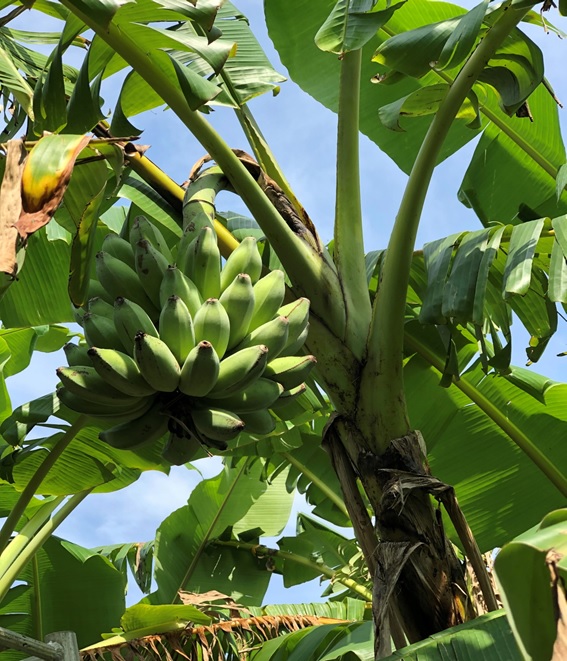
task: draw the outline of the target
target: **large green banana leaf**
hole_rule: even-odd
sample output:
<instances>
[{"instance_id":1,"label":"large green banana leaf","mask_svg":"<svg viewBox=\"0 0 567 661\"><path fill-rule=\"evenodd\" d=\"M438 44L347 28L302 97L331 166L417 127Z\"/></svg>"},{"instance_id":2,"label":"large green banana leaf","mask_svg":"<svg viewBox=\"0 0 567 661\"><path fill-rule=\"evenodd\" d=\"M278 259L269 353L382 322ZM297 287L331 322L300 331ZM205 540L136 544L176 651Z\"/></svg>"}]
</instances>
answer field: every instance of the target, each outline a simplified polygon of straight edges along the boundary
<instances>
[{"instance_id":1,"label":"large green banana leaf","mask_svg":"<svg viewBox=\"0 0 567 661\"><path fill-rule=\"evenodd\" d=\"M35 555L20 576L20 582L11 588L0 606L0 626L40 640L48 633L64 630L76 632L80 648L99 640L101 633L108 631L118 624L125 607L125 587L124 576L107 559L69 542L52 536ZM26 655L10 651L3 651L0 656L3 661L15 661Z\"/></svg>"},{"instance_id":2,"label":"large green banana leaf","mask_svg":"<svg viewBox=\"0 0 567 661\"><path fill-rule=\"evenodd\" d=\"M516 116L510 117L501 109L496 95L488 89L479 89L479 107L485 131L471 162L461 190L461 199L473 208L482 221L511 222L519 215L524 220L547 214L555 215L567 212L567 196L564 191L559 201L555 200L556 177L565 160L565 152L559 128L556 103L541 84L529 101L534 122ZM458 72L457 68L430 70L430 60L438 59L437 45L441 34L445 42L457 26L442 22L463 15L464 9L456 5L428 0L408 0L362 49L362 72L360 129L397 163L402 170L409 173L431 120L422 109L400 129L392 130L378 120L379 110L393 107L415 91L433 85L449 83ZM315 36L336 4L334 0L311 2L307 0L271 0L265 3L265 12L269 33L279 54L291 77L299 86L325 106L336 112L338 105L338 81L340 65L336 55L320 51L315 44ZM468 115L456 120L443 146L440 159L445 158L478 135L479 128L466 127L472 118ZM535 69L539 55L536 47L529 40L519 39L513 50L513 59ZM372 77L400 70L408 74L375 85L370 82ZM408 62L420 62L429 73L410 70L400 65L399 57L406 57ZM408 31L435 23L439 24L418 37L412 42ZM398 35L399 50L392 55L389 40ZM379 47L381 65L371 61ZM493 195L495 187L506 195ZM427 105L432 100L423 96L423 104Z\"/></svg>"}]
</instances>

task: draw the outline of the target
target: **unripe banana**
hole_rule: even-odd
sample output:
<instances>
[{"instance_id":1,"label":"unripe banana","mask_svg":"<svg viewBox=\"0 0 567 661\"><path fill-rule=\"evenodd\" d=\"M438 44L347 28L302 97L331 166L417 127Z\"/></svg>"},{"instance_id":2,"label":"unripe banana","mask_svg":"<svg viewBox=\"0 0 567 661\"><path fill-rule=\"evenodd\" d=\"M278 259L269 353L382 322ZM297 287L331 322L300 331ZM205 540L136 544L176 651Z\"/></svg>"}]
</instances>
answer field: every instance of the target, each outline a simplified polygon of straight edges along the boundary
<instances>
[{"instance_id":1,"label":"unripe banana","mask_svg":"<svg viewBox=\"0 0 567 661\"><path fill-rule=\"evenodd\" d=\"M307 339L309 331L309 324L308 322L305 328L295 341L290 342L288 337L288 342L283 350L280 352L279 357L284 357L297 355L300 351L304 345Z\"/></svg>"},{"instance_id":2,"label":"unripe banana","mask_svg":"<svg viewBox=\"0 0 567 661\"><path fill-rule=\"evenodd\" d=\"M125 394L140 397L152 395L156 392L144 379L135 361L128 355L119 351L108 349L104 349L93 347L87 352L95 369L102 378L113 387Z\"/></svg>"},{"instance_id":3,"label":"unripe banana","mask_svg":"<svg viewBox=\"0 0 567 661\"><path fill-rule=\"evenodd\" d=\"M141 240L148 240L165 258L168 264L172 264L173 260L171 252L163 235L156 225L152 223L144 216L141 215L136 217L129 233L129 241L135 253L137 243Z\"/></svg>"},{"instance_id":4,"label":"unripe banana","mask_svg":"<svg viewBox=\"0 0 567 661\"><path fill-rule=\"evenodd\" d=\"M173 265L169 265L164 275L160 289L160 304L162 308L170 296L174 295L178 296L184 302L193 318L201 306L203 302L202 298L196 286L180 269Z\"/></svg>"},{"instance_id":5,"label":"unripe banana","mask_svg":"<svg viewBox=\"0 0 567 661\"><path fill-rule=\"evenodd\" d=\"M259 280L254 286L255 305L249 327L249 333L274 318L283 302L285 294L285 278L284 273L280 270L274 270Z\"/></svg>"},{"instance_id":6,"label":"unripe banana","mask_svg":"<svg viewBox=\"0 0 567 661\"><path fill-rule=\"evenodd\" d=\"M167 431L167 425L168 419L162 410L162 405L158 400L150 409L138 417L99 433L100 440L107 443L113 448L125 450L135 450L147 444L155 442L163 436Z\"/></svg>"},{"instance_id":7,"label":"unripe banana","mask_svg":"<svg viewBox=\"0 0 567 661\"><path fill-rule=\"evenodd\" d=\"M314 356L308 355L306 356L293 356L279 357L269 362L266 367L263 376L268 379L276 381L282 385L285 390L289 390L298 386L304 382L317 362Z\"/></svg>"},{"instance_id":8,"label":"unripe banana","mask_svg":"<svg viewBox=\"0 0 567 661\"><path fill-rule=\"evenodd\" d=\"M287 344L289 330L289 322L287 317L279 316L274 319L262 325L247 335L237 347L239 349L261 344L268 347L270 360L278 356Z\"/></svg>"},{"instance_id":9,"label":"unripe banana","mask_svg":"<svg viewBox=\"0 0 567 661\"><path fill-rule=\"evenodd\" d=\"M300 298L295 301L279 309L278 314L287 318L289 322L289 329L288 344L290 344L296 340L304 331L307 326L309 319L310 300L306 298Z\"/></svg>"},{"instance_id":10,"label":"unripe banana","mask_svg":"<svg viewBox=\"0 0 567 661\"><path fill-rule=\"evenodd\" d=\"M97 275L102 285L108 292L113 300L117 297L121 296L127 298L141 306L152 316L156 316L159 314L145 292L136 272L120 260L102 251L96 254L96 269Z\"/></svg>"},{"instance_id":11,"label":"unripe banana","mask_svg":"<svg viewBox=\"0 0 567 661\"><path fill-rule=\"evenodd\" d=\"M112 319L104 316L89 312L84 315L82 320L86 340L90 346L98 346L103 348L122 349L122 343Z\"/></svg>"},{"instance_id":12,"label":"unripe banana","mask_svg":"<svg viewBox=\"0 0 567 661\"><path fill-rule=\"evenodd\" d=\"M182 367L179 384L179 390L185 394L194 397L202 397L208 394L216 383L219 372L219 359L212 344L207 341L200 341L189 353Z\"/></svg>"},{"instance_id":13,"label":"unripe banana","mask_svg":"<svg viewBox=\"0 0 567 661\"><path fill-rule=\"evenodd\" d=\"M63 348L67 359L68 365L72 367L77 366L92 366L92 363L88 355L88 345L78 345L70 342L65 344Z\"/></svg>"},{"instance_id":14,"label":"unripe banana","mask_svg":"<svg viewBox=\"0 0 567 661\"><path fill-rule=\"evenodd\" d=\"M250 322L254 308L254 290L249 275L241 272L234 280L224 291L219 300L226 311L230 322L230 333L228 345L228 350L241 342L248 332Z\"/></svg>"},{"instance_id":15,"label":"unripe banana","mask_svg":"<svg viewBox=\"0 0 567 661\"><path fill-rule=\"evenodd\" d=\"M184 364L186 358L190 351L195 345L195 335L193 325L193 321L187 307L180 297L173 295L166 302L163 308L160 316L159 327L160 337L168 346L177 360L180 366Z\"/></svg>"},{"instance_id":16,"label":"unripe banana","mask_svg":"<svg viewBox=\"0 0 567 661\"><path fill-rule=\"evenodd\" d=\"M209 298L203 304L196 314L193 321L195 334L195 341L198 342L205 340L209 341L214 347L219 358L221 360L228 346L230 335L230 321L227 312L217 299L213 298Z\"/></svg>"},{"instance_id":17,"label":"unripe banana","mask_svg":"<svg viewBox=\"0 0 567 661\"><path fill-rule=\"evenodd\" d=\"M145 239L141 239L135 246L135 268L141 283L148 297L156 307L160 308L160 287L165 272L169 264L168 260L155 248L149 240Z\"/></svg>"},{"instance_id":18,"label":"unripe banana","mask_svg":"<svg viewBox=\"0 0 567 661\"><path fill-rule=\"evenodd\" d=\"M277 401L272 405L271 410L282 420L291 420L305 414L306 408L299 401L295 401L306 391L307 387L305 383L304 383L299 386L283 393Z\"/></svg>"},{"instance_id":19,"label":"unripe banana","mask_svg":"<svg viewBox=\"0 0 567 661\"><path fill-rule=\"evenodd\" d=\"M243 389L247 387L260 377L264 370L267 362L268 354L268 348L263 345L257 345L239 351L226 357L220 364L218 378L215 385L212 389L208 396L213 398L224 397Z\"/></svg>"},{"instance_id":20,"label":"unripe banana","mask_svg":"<svg viewBox=\"0 0 567 661\"><path fill-rule=\"evenodd\" d=\"M114 322L116 330L121 340L123 348L131 355L133 355L134 343L134 339L136 334L141 331L147 334L155 337L159 337L158 332L153 322L143 308L137 304L119 296L114 303Z\"/></svg>"},{"instance_id":21,"label":"unripe banana","mask_svg":"<svg viewBox=\"0 0 567 661\"><path fill-rule=\"evenodd\" d=\"M167 345L160 339L139 331L134 338L134 357L142 375L149 385L158 391L169 392L174 392L178 388L180 373L180 367L175 357Z\"/></svg>"},{"instance_id":22,"label":"unripe banana","mask_svg":"<svg viewBox=\"0 0 567 661\"><path fill-rule=\"evenodd\" d=\"M92 297L88 299L87 306L87 311L110 319L111 321L113 318L113 305L109 303L101 297Z\"/></svg>"},{"instance_id":23,"label":"unripe banana","mask_svg":"<svg viewBox=\"0 0 567 661\"><path fill-rule=\"evenodd\" d=\"M251 412L243 413L239 415L245 424L245 432L256 435L266 435L272 432L276 427L276 422L274 418L267 409L262 409Z\"/></svg>"},{"instance_id":24,"label":"unripe banana","mask_svg":"<svg viewBox=\"0 0 567 661\"><path fill-rule=\"evenodd\" d=\"M89 299L97 297L102 299L108 303L112 305L114 298L102 285L99 280L95 279L90 279L89 283L89 287L88 294Z\"/></svg>"},{"instance_id":25,"label":"unripe banana","mask_svg":"<svg viewBox=\"0 0 567 661\"><path fill-rule=\"evenodd\" d=\"M213 399L217 404L228 410L238 413L250 412L269 408L280 396L284 390L283 386L275 381L263 378L259 378L246 388L236 393L227 395L226 397Z\"/></svg>"},{"instance_id":26,"label":"unripe banana","mask_svg":"<svg viewBox=\"0 0 567 661\"><path fill-rule=\"evenodd\" d=\"M66 387L60 386L56 391L59 399L66 407L76 412L94 417L106 419L118 422L122 422L137 417L150 408L153 401L152 397L141 398L137 404L125 403L121 400L117 400L114 404L103 404L87 400L69 391Z\"/></svg>"},{"instance_id":27,"label":"unripe banana","mask_svg":"<svg viewBox=\"0 0 567 661\"><path fill-rule=\"evenodd\" d=\"M191 415L197 431L213 441L225 442L235 439L244 428L245 424L242 419L231 412L223 409L210 408L192 410Z\"/></svg>"},{"instance_id":28,"label":"unripe banana","mask_svg":"<svg viewBox=\"0 0 567 661\"><path fill-rule=\"evenodd\" d=\"M216 298L220 295L220 271L221 267L219 251L215 232L209 227L205 226L200 231L196 237L183 253L181 245L177 262L178 266L197 287L203 299Z\"/></svg>"},{"instance_id":29,"label":"unripe banana","mask_svg":"<svg viewBox=\"0 0 567 661\"><path fill-rule=\"evenodd\" d=\"M185 436L180 437L173 433L171 433L166 444L163 449L161 455L166 461L173 465L183 465L198 457L201 452L201 444L198 439L193 436L189 437Z\"/></svg>"},{"instance_id":30,"label":"unripe banana","mask_svg":"<svg viewBox=\"0 0 567 661\"><path fill-rule=\"evenodd\" d=\"M102 250L128 265L131 269L135 269L134 252L129 242L122 238L118 234L110 233L104 238L102 245Z\"/></svg>"},{"instance_id":31,"label":"unripe banana","mask_svg":"<svg viewBox=\"0 0 567 661\"><path fill-rule=\"evenodd\" d=\"M96 371L94 367L84 366L74 368L70 367L61 367L56 370L57 375L66 389L77 396L89 401L110 406L129 405L133 407L139 404L141 399L140 397L133 397L125 394L108 384Z\"/></svg>"},{"instance_id":32,"label":"unripe banana","mask_svg":"<svg viewBox=\"0 0 567 661\"><path fill-rule=\"evenodd\" d=\"M223 268L221 275L221 290L224 291L233 281L239 273L247 273L250 277L253 284L259 280L262 270L262 260L257 247L257 240L253 237L245 237L234 251L229 256Z\"/></svg>"}]
</instances>

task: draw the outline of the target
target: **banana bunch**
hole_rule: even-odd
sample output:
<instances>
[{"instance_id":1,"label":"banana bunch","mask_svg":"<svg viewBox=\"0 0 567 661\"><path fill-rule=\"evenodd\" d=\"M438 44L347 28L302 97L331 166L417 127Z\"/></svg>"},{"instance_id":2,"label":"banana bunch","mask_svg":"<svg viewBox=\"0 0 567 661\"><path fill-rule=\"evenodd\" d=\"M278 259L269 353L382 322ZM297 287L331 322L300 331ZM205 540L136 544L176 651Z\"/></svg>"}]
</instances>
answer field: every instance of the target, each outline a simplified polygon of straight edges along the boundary
<instances>
[{"instance_id":1,"label":"banana bunch","mask_svg":"<svg viewBox=\"0 0 567 661\"><path fill-rule=\"evenodd\" d=\"M107 235L96 258L96 280L92 280L86 309L76 316L84 328L85 344L69 344L64 348L69 366L56 370L61 383L57 394L64 405L77 412L108 420L110 426L99 434L101 439L116 448L133 450L156 441L169 431L169 438L161 454L172 464L182 464L190 460L202 445L222 450L244 430L257 436L271 433L276 425L273 413L306 389L304 382L316 363L314 356L299 354L308 335L309 301L304 297L284 306L285 283L283 271L275 270L262 277L262 259L255 238L245 237L222 266L215 232L208 224L197 231L186 232L172 253L159 229L141 215L134 221L128 240L116 234Z\"/></svg>"}]
</instances>

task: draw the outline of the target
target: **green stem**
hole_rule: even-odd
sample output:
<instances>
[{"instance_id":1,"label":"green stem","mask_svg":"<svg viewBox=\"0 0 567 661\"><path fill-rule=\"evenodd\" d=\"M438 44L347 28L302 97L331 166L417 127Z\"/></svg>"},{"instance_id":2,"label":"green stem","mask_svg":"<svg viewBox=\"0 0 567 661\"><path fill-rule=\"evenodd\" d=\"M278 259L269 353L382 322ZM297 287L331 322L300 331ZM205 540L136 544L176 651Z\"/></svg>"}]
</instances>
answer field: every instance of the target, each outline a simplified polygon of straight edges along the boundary
<instances>
[{"instance_id":1,"label":"green stem","mask_svg":"<svg viewBox=\"0 0 567 661\"><path fill-rule=\"evenodd\" d=\"M294 553L269 548L263 545L237 541L231 541L215 540L213 545L222 546L251 551L255 557L278 557L308 568L332 580L340 583L362 597L368 602L372 602L372 593L367 588L348 577L342 576L340 571L336 571L327 565L321 564Z\"/></svg>"},{"instance_id":2,"label":"green stem","mask_svg":"<svg viewBox=\"0 0 567 661\"><path fill-rule=\"evenodd\" d=\"M460 107L488 62L501 44L530 8L517 9L509 4L500 18L488 31L455 79L434 118L419 151L408 181L390 239L382 270L380 283L374 305L369 341L367 363L361 376L359 413L362 427L375 443L374 451L381 453L385 451L391 439L403 436L410 428L404 394L402 365L405 305L413 250L425 199L441 148Z\"/></svg>"},{"instance_id":3,"label":"green stem","mask_svg":"<svg viewBox=\"0 0 567 661\"><path fill-rule=\"evenodd\" d=\"M343 337L345 320L342 300L337 298L339 286L336 272L333 265L327 261L289 227L243 164L233 151L200 113L191 110L181 90L174 80L157 65L151 55L144 50L143 45L133 41L124 29L111 22L107 25L99 24L94 15L85 13L70 0L62 0L62 4L93 30L142 77L175 113L220 167L261 227L284 266L298 293L311 299L314 308L320 308L321 314L325 313L329 325L338 337Z\"/></svg>"},{"instance_id":4,"label":"green stem","mask_svg":"<svg viewBox=\"0 0 567 661\"><path fill-rule=\"evenodd\" d=\"M39 490L41 484L47 475L49 471L77 434L84 426L87 419L87 416L79 416L76 420L59 439L31 478L22 492L16 504L6 519L0 531L0 554L4 551L19 521L33 497Z\"/></svg>"},{"instance_id":5,"label":"green stem","mask_svg":"<svg viewBox=\"0 0 567 661\"><path fill-rule=\"evenodd\" d=\"M348 517L349 517L348 511L343 500L334 491L306 466L289 453L285 452L279 454L283 457L303 474L319 489L320 489L327 499L328 499L342 512Z\"/></svg>"},{"instance_id":6,"label":"green stem","mask_svg":"<svg viewBox=\"0 0 567 661\"><path fill-rule=\"evenodd\" d=\"M486 414L529 458L543 473L565 498L567 496L567 478L552 462L531 440L521 429L517 426L495 405L467 380L465 375L451 385L460 390ZM442 374L444 369L444 361L440 358L425 345L413 334L406 332L405 338L407 345L413 349Z\"/></svg>"},{"instance_id":7,"label":"green stem","mask_svg":"<svg viewBox=\"0 0 567 661\"><path fill-rule=\"evenodd\" d=\"M41 506L38 510L23 527L7 546L0 556L0 577L7 569L21 552L31 539L50 517L52 513L61 503L65 497L59 496Z\"/></svg>"},{"instance_id":8,"label":"green stem","mask_svg":"<svg viewBox=\"0 0 567 661\"><path fill-rule=\"evenodd\" d=\"M366 295L367 287L363 236L359 163L359 127L361 64L361 50L344 53L341 63L339 95L337 143L337 169L336 204L334 234L334 257L343 289L347 313L346 339L349 346L358 359L362 357L365 347L371 316L370 298Z\"/></svg>"},{"instance_id":9,"label":"green stem","mask_svg":"<svg viewBox=\"0 0 567 661\"><path fill-rule=\"evenodd\" d=\"M67 501L43 527L39 531L27 545L4 574L0 578L0 604L10 589L13 583L18 577L26 565L33 557L55 530L92 490L92 487L70 497Z\"/></svg>"}]
</instances>

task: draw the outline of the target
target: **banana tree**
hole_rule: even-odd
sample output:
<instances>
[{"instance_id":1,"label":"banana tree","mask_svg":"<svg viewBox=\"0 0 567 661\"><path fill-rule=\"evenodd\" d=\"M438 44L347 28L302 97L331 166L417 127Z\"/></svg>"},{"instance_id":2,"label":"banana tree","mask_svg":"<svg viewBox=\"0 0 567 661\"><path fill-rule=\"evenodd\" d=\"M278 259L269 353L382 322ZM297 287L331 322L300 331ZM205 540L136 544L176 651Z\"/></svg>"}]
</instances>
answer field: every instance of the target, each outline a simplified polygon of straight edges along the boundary
<instances>
[{"instance_id":1,"label":"banana tree","mask_svg":"<svg viewBox=\"0 0 567 661\"><path fill-rule=\"evenodd\" d=\"M307 297L311 302L307 350L317 358L316 385L294 403L292 430L284 423L261 440L243 434L227 456L268 457L265 473L297 469L314 488L314 505L344 522L348 515L371 577L376 659L390 653L392 638L398 648L474 618L477 613L456 543L472 563L488 611L498 608L480 553L499 545L560 504L567 491L561 432L567 414L561 398L564 387L510 365L512 312L530 332L529 360L537 361L557 327L556 304L567 302L565 282L566 230L565 157L552 90L544 75L542 52L518 27L522 21L546 24L528 2L507 2L490 8L485 1L469 12L454 5L417 0L392 5L374 2L269 2L264 6L269 32L291 76L310 94L337 113L337 182L333 242L325 246L278 164L247 104L253 97L275 88L283 79L270 66L238 10L230 2L165 0L131 3L65 0L36 8L66 21L49 59L17 44L18 34L5 30L1 37L7 60L3 90L15 108L4 134L10 138L29 117L28 143L11 143L6 151L3 199L14 197L20 205L2 210L4 293L0 308L6 328L73 321L69 298L78 309L88 300L94 256L109 228L118 235L140 209L158 223L171 247L203 217L214 225L220 249L226 259L243 237L255 233L264 240L263 267L285 270L290 298ZM3 547L38 493L52 496L125 486L147 468L165 466L160 451L153 446L125 456L96 440L101 426L71 413L57 398L49 396L22 410L5 411L6 475L25 487L0 536ZM410 174L387 248L364 255L358 143L361 130ZM435 165L481 133L459 195L477 214L486 229L445 237L415 252L415 238ZM131 116L164 104L171 108L208 154L195 167L185 191L133 146ZM285 439L304 423L327 451L344 503L317 478L313 456L302 462ZM205 118L213 106L228 106L235 111L254 156L228 145ZM104 78L127 70L110 126L102 120L99 95ZM227 188L241 197L253 219L223 218L215 211L216 195ZM63 432L34 445L25 436L55 413L65 423ZM523 499L522 515L490 509L505 491ZM246 539L222 537L215 542L235 559L252 550ZM64 460L83 467L70 484L60 485L52 468ZM73 44L87 51L79 71L64 67L63 56ZM171 600L190 582L190 571L172 589L159 588L153 603ZM55 281L39 286L48 262ZM133 201L129 213L116 204L121 197ZM435 500L446 508L448 533ZM173 569L165 563L159 571L171 578ZM539 498L525 493L526 478ZM89 29L96 35L90 43L82 35ZM489 456L495 473L484 473ZM23 167L21 154L33 146ZM44 130L56 134L37 140Z\"/></svg>"}]
</instances>

